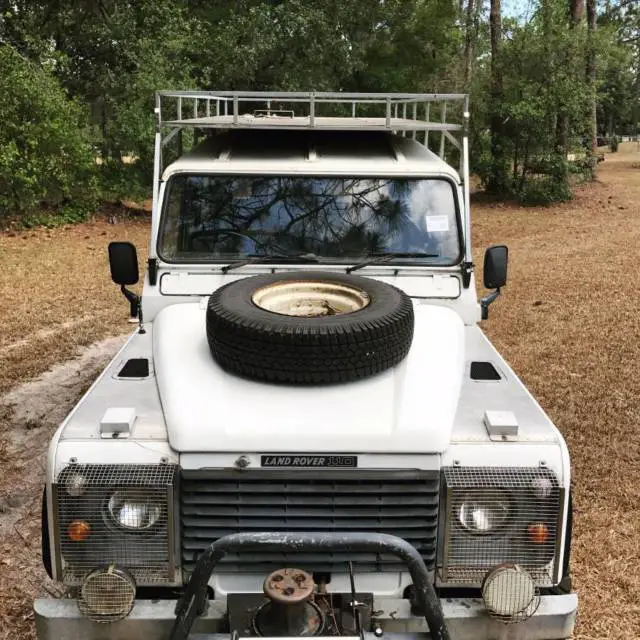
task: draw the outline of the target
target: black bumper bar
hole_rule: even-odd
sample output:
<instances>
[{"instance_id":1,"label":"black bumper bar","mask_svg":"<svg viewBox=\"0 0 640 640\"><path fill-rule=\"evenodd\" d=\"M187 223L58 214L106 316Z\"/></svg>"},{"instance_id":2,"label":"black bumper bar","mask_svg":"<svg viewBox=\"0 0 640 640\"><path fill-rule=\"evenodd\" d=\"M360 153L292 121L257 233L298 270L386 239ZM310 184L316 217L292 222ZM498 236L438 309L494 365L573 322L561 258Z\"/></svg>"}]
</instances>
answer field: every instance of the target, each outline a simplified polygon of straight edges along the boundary
<instances>
[{"instance_id":1,"label":"black bumper bar","mask_svg":"<svg viewBox=\"0 0 640 640\"><path fill-rule=\"evenodd\" d=\"M422 558L416 549L403 539L388 534L366 533L303 532L299 533L243 533L228 535L217 540L199 557L190 580L176 607L176 618L169 640L187 640L194 621L203 609L206 601L208 582L216 564L229 552L241 553L245 550L304 552L312 551L363 552L385 553L394 555L405 563L411 575L415 592L416 604L422 607L432 640L450 640L441 606Z\"/></svg>"}]
</instances>

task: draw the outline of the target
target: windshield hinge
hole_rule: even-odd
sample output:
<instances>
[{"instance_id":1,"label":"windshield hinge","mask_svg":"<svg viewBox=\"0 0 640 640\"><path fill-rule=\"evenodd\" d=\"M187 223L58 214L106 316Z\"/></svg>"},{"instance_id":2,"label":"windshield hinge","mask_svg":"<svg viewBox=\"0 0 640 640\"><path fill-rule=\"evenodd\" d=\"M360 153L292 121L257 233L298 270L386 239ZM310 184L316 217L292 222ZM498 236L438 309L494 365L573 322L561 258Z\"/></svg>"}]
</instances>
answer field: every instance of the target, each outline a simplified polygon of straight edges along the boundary
<instances>
[{"instance_id":1,"label":"windshield hinge","mask_svg":"<svg viewBox=\"0 0 640 640\"><path fill-rule=\"evenodd\" d=\"M465 261L461 266L461 271L463 288L468 289L470 284L471 276L473 270L473 263Z\"/></svg>"},{"instance_id":2,"label":"windshield hinge","mask_svg":"<svg viewBox=\"0 0 640 640\"><path fill-rule=\"evenodd\" d=\"M158 263L156 258L148 258L148 267L149 281L150 285L155 286L157 282L157 269Z\"/></svg>"}]
</instances>

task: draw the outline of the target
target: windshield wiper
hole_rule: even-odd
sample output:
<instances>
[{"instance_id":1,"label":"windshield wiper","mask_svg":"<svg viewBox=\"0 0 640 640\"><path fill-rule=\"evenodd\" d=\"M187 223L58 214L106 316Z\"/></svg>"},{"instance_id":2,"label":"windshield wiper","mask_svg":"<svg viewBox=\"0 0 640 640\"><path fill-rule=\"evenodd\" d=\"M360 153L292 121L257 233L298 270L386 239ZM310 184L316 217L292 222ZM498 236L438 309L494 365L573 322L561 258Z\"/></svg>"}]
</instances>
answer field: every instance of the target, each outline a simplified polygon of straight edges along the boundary
<instances>
[{"instance_id":1,"label":"windshield wiper","mask_svg":"<svg viewBox=\"0 0 640 640\"><path fill-rule=\"evenodd\" d=\"M227 273L228 271L252 264L283 263L318 263L318 257L311 253L305 253L303 254L280 254L258 255L251 255L244 259L229 263L221 268L222 273Z\"/></svg>"},{"instance_id":2,"label":"windshield wiper","mask_svg":"<svg viewBox=\"0 0 640 640\"><path fill-rule=\"evenodd\" d=\"M390 261L396 258L431 258L440 257L440 254L434 253L412 252L399 253L393 252L388 253L374 254L369 254L366 260L346 268L346 273L351 273L364 267L371 265Z\"/></svg>"}]
</instances>

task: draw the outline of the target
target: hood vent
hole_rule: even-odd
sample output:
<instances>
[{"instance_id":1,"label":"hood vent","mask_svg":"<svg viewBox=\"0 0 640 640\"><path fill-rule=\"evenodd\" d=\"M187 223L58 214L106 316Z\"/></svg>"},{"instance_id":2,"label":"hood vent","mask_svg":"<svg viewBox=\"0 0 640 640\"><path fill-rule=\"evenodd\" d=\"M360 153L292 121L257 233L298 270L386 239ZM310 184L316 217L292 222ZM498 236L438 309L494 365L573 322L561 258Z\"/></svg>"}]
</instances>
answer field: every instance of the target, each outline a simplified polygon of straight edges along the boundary
<instances>
[{"instance_id":1,"label":"hood vent","mask_svg":"<svg viewBox=\"0 0 640 640\"><path fill-rule=\"evenodd\" d=\"M149 360L146 358L134 358L127 360L116 376L119 378L144 378L149 377Z\"/></svg>"},{"instance_id":2,"label":"hood vent","mask_svg":"<svg viewBox=\"0 0 640 640\"><path fill-rule=\"evenodd\" d=\"M502 377L492 363L476 361L477 362L471 362L470 371L470 376L472 380L481 381L496 381L501 380Z\"/></svg>"}]
</instances>

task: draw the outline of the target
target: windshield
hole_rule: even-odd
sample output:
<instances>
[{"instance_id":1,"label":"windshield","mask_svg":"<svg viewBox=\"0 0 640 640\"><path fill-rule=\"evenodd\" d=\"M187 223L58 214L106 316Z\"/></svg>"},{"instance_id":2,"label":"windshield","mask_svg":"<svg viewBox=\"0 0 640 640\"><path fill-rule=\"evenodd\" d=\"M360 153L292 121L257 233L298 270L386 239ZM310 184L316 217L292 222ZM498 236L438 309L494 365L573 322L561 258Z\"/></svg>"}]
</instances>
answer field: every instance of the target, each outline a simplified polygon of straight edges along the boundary
<instances>
[{"instance_id":1,"label":"windshield","mask_svg":"<svg viewBox=\"0 0 640 640\"><path fill-rule=\"evenodd\" d=\"M437 179L250 176L177 175L169 180L158 246L160 256L168 262L207 262L236 260L252 256L313 254L322 262L347 262L382 253L415 254L426 253L426 257L397 257L399 262L420 264L451 265L459 261L461 250L453 187L448 181Z\"/></svg>"}]
</instances>

